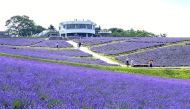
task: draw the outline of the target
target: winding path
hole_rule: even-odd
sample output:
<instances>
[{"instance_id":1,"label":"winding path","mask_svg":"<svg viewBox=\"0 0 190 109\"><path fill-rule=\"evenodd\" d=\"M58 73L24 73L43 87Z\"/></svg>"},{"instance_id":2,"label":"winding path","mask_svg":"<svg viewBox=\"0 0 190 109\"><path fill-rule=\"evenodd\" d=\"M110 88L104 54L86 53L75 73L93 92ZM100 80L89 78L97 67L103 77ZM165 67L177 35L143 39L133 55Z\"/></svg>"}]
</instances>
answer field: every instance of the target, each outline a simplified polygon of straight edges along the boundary
<instances>
[{"instance_id":1,"label":"winding path","mask_svg":"<svg viewBox=\"0 0 190 109\"><path fill-rule=\"evenodd\" d=\"M80 50L86 53L90 54L96 58L101 60L109 64L112 64L122 66L126 66L123 64L121 64L117 62L113 61L110 59L106 57L100 55L90 50L86 47L82 47L78 48L77 45L77 43L71 40L67 41L67 42L75 47L75 48Z\"/></svg>"}]
</instances>

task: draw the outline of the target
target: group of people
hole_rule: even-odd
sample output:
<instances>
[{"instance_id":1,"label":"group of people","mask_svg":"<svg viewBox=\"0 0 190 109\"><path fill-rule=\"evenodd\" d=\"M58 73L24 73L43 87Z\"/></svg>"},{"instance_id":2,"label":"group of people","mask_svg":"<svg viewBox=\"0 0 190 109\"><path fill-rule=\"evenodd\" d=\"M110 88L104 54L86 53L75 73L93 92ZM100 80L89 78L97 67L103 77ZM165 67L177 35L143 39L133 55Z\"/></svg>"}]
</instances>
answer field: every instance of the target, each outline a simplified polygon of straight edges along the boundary
<instances>
[{"instance_id":1,"label":"group of people","mask_svg":"<svg viewBox=\"0 0 190 109\"><path fill-rule=\"evenodd\" d=\"M130 60L130 61L129 63L129 58L127 56L125 63L128 67L129 65L132 66L134 65L134 60ZM153 67L153 60L149 60L148 63L149 67Z\"/></svg>"},{"instance_id":2,"label":"group of people","mask_svg":"<svg viewBox=\"0 0 190 109\"><path fill-rule=\"evenodd\" d=\"M129 58L126 58L126 62L125 63L128 67L129 65L133 66L134 65L134 61L132 59L129 64Z\"/></svg>"}]
</instances>

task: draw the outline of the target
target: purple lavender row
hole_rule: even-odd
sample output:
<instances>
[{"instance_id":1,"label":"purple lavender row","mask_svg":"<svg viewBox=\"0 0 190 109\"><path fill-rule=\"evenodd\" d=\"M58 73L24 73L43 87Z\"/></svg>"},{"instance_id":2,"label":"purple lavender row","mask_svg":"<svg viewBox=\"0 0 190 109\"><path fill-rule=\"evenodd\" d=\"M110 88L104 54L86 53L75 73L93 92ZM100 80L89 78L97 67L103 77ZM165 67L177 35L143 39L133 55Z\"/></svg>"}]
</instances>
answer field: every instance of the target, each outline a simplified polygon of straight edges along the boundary
<instances>
[{"instance_id":1,"label":"purple lavender row","mask_svg":"<svg viewBox=\"0 0 190 109\"><path fill-rule=\"evenodd\" d=\"M139 108L148 109L189 109L190 107L190 92L189 94L190 86L190 80L171 79L151 76L146 76L138 74L131 74L114 72L95 69L90 68L76 67L67 65L63 65L45 62L36 61L21 59L17 59L6 57L1 56L0 59L1 62L0 67L0 109L6 109L13 108L16 100L18 108L29 109L46 109L50 108L57 109L80 109L84 108L101 109L141 109Z\"/></svg>"},{"instance_id":2,"label":"purple lavender row","mask_svg":"<svg viewBox=\"0 0 190 109\"><path fill-rule=\"evenodd\" d=\"M169 38L153 37L144 37L140 38L136 37L98 37L94 38L87 38L79 39L75 39L76 42L81 42L85 45L94 45L98 44L107 43L113 41L122 41L120 40L132 41L149 42L156 42L160 43L173 42L184 40L190 40L190 38ZM35 44L39 42L44 41L44 39L36 38L0 38L0 44L13 45L31 45ZM54 42L56 41L46 41L48 42L44 42L38 45L38 43L37 46L47 46L54 47L55 43ZM64 41L59 41L64 43L62 45L60 42L60 46L67 46L67 44L65 45Z\"/></svg>"},{"instance_id":3,"label":"purple lavender row","mask_svg":"<svg viewBox=\"0 0 190 109\"><path fill-rule=\"evenodd\" d=\"M145 52L133 54L129 54L128 56L121 56L117 57L117 59L124 62L125 61L127 57L131 60L135 60L133 61L137 64L147 64L149 60L153 60L153 65L156 66L186 66L190 65L190 45L186 45L182 46L175 46L164 48L158 48L154 50L150 50Z\"/></svg>"},{"instance_id":4,"label":"purple lavender row","mask_svg":"<svg viewBox=\"0 0 190 109\"><path fill-rule=\"evenodd\" d=\"M38 43L42 41L44 41L44 39L38 38L0 38L0 45L10 45L23 46L27 46L32 45Z\"/></svg>"},{"instance_id":5,"label":"purple lavender row","mask_svg":"<svg viewBox=\"0 0 190 109\"><path fill-rule=\"evenodd\" d=\"M38 43L32 46L39 47L56 47L58 43L59 48L66 47L72 47L72 45L71 45L64 40L45 40L45 41Z\"/></svg>"},{"instance_id":6,"label":"purple lavender row","mask_svg":"<svg viewBox=\"0 0 190 109\"><path fill-rule=\"evenodd\" d=\"M34 57L45 58L58 60L62 60L67 61L84 63L93 64L97 64L110 65L100 60L91 58L82 58L70 57L73 56L81 56L83 57L88 56L92 56L79 50L53 50L37 49L21 48L10 47L2 46L0 48L0 52L12 54L28 56Z\"/></svg>"},{"instance_id":7,"label":"purple lavender row","mask_svg":"<svg viewBox=\"0 0 190 109\"><path fill-rule=\"evenodd\" d=\"M92 55L85 53L77 49L73 49L59 50L60 49L56 50L52 50L42 49L26 48L11 47L5 46L1 46L0 51L1 52L16 53L20 54L18 53L21 52L21 54L25 52L26 53L31 54L29 53L33 54L32 53L36 54L40 53L39 54L49 55L53 55L68 56L72 56L70 57L77 56L81 56L83 57L88 56L92 56Z\"/></svg>"},{"instance_id":8,"label":"purple lavender row","mask_svg":"<svg viewBox=\"0 0 190 109\"><path fill-rule=\"evenodd\" d=\"M84 45L94 45L106 43L114 41L119 41L127 38L123 38L111 37L90 37L92 38L87 38L77 39L73 40L76 42L80 42Z\"/></svg>"},{"instance_id":9,"label":"purple lavender row","mask_svg":"<svg viewBox=\"0 0 190 109\"><path fill-rule=\"evenodd\" d=\"M110 54L117 54L126 52L139 49L143 48L152 47L150 46L162 45L159 43L152 43L136 42L119 42L117 43L109 44L96 47L94 47L90 50L92 50L99 53Z\"/></svg>"},{"instance_id":10,"label":"purple lavender row","mask_svg":"<svg viewBox=\"0 0 190 109\"><path fill-rule=\"evenodd\" d=\"M75 39L74 41L83 43L83 45L94 45L99 44L106 43L114 41L123 41L138 42L144 42L148 43L146 42L153 43L161 43L174 42L186 40L189 40L190 42L190 38L174 38L164 37L166 38L160 37L91 37L93 38L89 38Z\"/></svg>"},{"instance_id":11,"label":"purple lavender row","mask_svg":"<svg viewBox=\"0 0 190 109\"><path fill-rule=\"evenodd\" d=\"M175 37L177 38L171 37L140 37L138 38L137 36L136 38L132 38L130 41L144 42L148 42L161 43L175 42L180 41L186 41L184 40L189 41L190 41L190 38L179 38Z\"/></svg>"}]
</instances>

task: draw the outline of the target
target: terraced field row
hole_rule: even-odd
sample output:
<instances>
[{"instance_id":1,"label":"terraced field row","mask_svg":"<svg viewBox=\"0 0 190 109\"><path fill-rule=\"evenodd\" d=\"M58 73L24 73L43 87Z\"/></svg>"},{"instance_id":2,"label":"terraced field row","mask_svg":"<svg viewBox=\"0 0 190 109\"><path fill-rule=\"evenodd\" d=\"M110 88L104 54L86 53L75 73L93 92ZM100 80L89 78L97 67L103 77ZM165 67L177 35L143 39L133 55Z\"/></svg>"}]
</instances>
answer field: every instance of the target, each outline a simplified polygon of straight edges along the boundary
<instances>
[{"instance_id":1,"label":"terraced field row","mask_svg":"<svg viewBox=\"0 0 190 109\"><path fill-rule=\"evenodd\" d=\"M190 64L190 45L189 47L190 42L190 38L157 38L159 37L151 38L114 38L102 37L103 41L101 39L95 38L82 39L78 40L84 43L84 45L88 46L90 45L91 50L101 54L101 55L105 55L120 62L125 63L125 62L127 58L129 62L133 60L133 64L148 64L149 60L153 60L154 67L155 66L189 66Z\"/></svg>"}]
</instances>

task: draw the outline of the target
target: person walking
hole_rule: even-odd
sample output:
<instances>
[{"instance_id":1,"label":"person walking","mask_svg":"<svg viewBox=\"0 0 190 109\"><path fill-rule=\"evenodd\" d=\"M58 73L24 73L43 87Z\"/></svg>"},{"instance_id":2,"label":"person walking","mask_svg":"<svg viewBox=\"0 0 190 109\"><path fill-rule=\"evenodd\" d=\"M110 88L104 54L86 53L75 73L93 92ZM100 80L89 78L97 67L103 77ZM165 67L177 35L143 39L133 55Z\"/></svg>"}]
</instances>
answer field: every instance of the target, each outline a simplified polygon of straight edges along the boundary
<instances>
[{"instance_id":1,"label":"person walking","mask_svg":"<svg viewBox=\"0 0 190 109\"><path fill-rule=\"evenodd\" d=\"M129 65L129 60L127 56L125 63L128 67Z\"/></svg>"},{"instance_id":2,"label":"person walking","mask_svg":"<svg viewBox=\"0 0 190 109\"><path fill-rule=\"evenodd\" d=\"M82 44L81 43L80 41L78 44L78 48L80 48Z\"/></svg>"},{"instance_id":3,"label":"person walking","mask_svg":"<svg viewBox=\"0 0 190 109\"><path fill-rule=\"evenodd\" d=\"M56 42L56 48L59 48L59 44L60 43Z\"/></svg>"},{"instance_id":4,"label":"person walking","mask_svg":"<svg viewBox=\"0 0 190 109\"><path fill-rule=\"evenodd\" d=\"M153 67L153 60L150 60L149 63L149 67Z\"/></svg>"},{"instance_id":5,"label":"person walking","mask_svg":"<svg viewBox=\"0 0 190 109\"><path fill-rule=\"evenodd\" d=\"M130 64L132 68L134 65L134 60L131 60Z\"/></svg>"}]
</instances>

